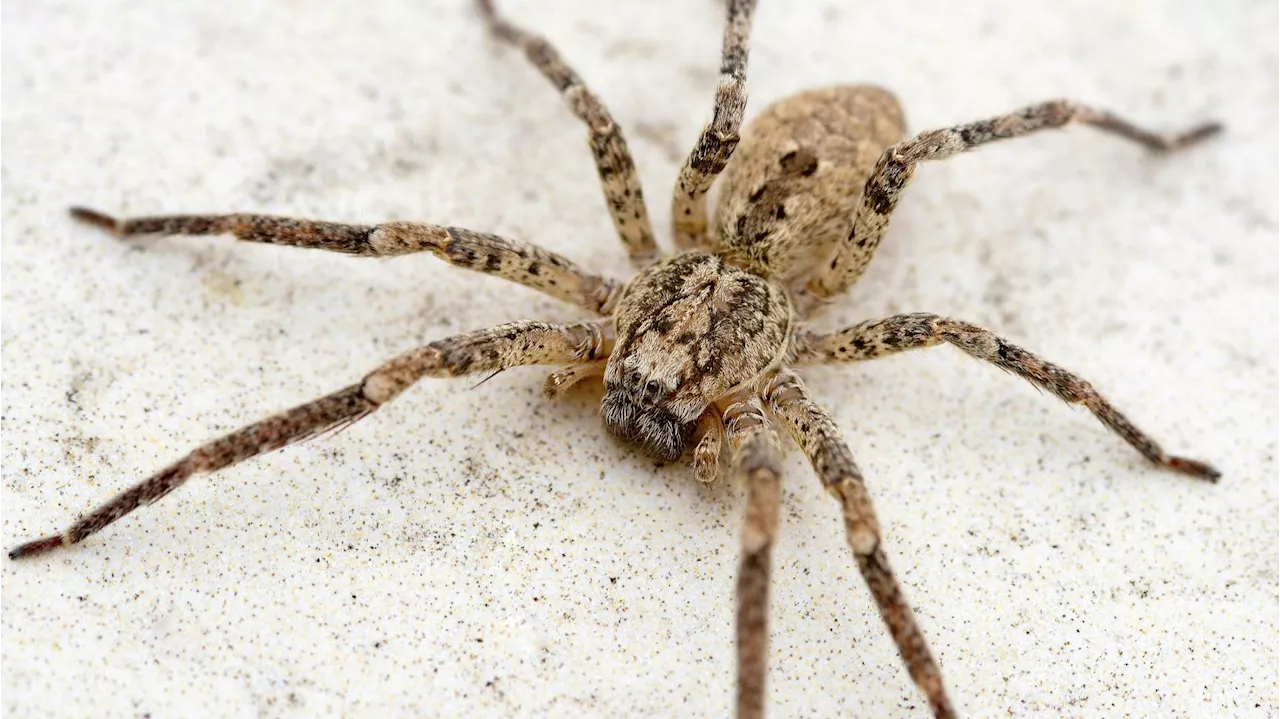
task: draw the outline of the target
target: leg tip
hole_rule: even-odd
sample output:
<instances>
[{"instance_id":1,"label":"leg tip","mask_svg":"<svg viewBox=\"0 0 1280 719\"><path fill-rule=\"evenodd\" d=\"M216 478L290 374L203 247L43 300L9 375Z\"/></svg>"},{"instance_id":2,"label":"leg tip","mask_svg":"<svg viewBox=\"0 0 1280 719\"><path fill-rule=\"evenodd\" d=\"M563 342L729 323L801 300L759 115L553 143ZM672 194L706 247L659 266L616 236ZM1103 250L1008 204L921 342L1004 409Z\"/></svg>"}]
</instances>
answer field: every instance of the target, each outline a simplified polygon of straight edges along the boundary
<instances>
[{"instance_id":1,"label":"leg tip","mask_svg":"<svg viewBox=\"0 0 1280 719\"><path fill-rule=\"evenodd\" d=\"M545 379L541 389L542 396L546 399L554 401L562 398L568 390L568 384L563 374L559 372L550 375Z\"/></svg>"},{"instance_id":2,"label":"leg tip","mask_svg":"<svg viewBox=\"0 0 1280 719\"><path fill-rule=\"evenodd\" d=\"M1215 121L1204 123L1176 136L1161 149L1165 151L1176 151L1197 144L1221 134L1225 131L1225 125L1220 122Z\"/></svg>"},{"instance_id":3,"label":"leg tip","mask_svg":"<svg viewBox=\"0 0 1280 719\"><path fill-rule=\"evenodd\" d=\"M932 707L935 719L957 719L957 713L948 700L937 703L933 703Z\"/></svg>"},{"instance_id":4,"label":"leg tip","mask_svg":"<svg viewBox=\"0 0 1280 719\"><path fill-rule=\"evenodd\" d=\"M1218 482L1221 477L1221 472L1207 463L1196 460L1179 457L1172 457L1167 462L1167 466L1174 470L1187 475L1214 483Z\"/></svg>"},{"instance_id":5,"label":"leg tip","mask_svg":"<svg viewBox=\"0 0 1280 719\"><path fill-rule=\"evenodd\" d=\"M51 536L42 538L21 544L9 551L8 556L11 560L14 560L45 553L65 545L65 541L63 535L53 535Z\"/></svg>"},{"instance_id":6,"label":"leg tip","mask_svg":"<svg viewBox=\"0 0 1280 719\"><path fill-rule=\"evenodd\" d=\"M1222 134L1225 130L1225 125L1217 121L1213 121L1204 123L1192 129L1184 135L1184 143L1196 142Z\"/></svg>"},{"instance_id":7,"label":"leg tip","mask_svg":"<svg viewBox=\"0 0 1280 719\"><path fill-rule=\"evenodd\" d=\"M101 212L88 208L77 206L69 207L69 213L74 219L94 225L118 234L120 225L116 218Z\"/></svg>"},{"instance_id":8,"label":"leg tip","mask_svg":"<svg viewBox=\"0 0 1280 719\"><path fill-rule=\"evenodd\" d=\"M490 32L500 39L514 43L520 43L520 32L508 23L500 16L493 0L476 0L477 9L487 25Z\"/></svg>"},{"instance_id":9,"label":"leg tip","mask_svg":"<svg viewBox=\"0 0 1280 719\"><path fill-rule=\"evenodd\" d=\"M712 457L700 457L695 454L693 462L693 472L696 479L700 483L708 485L716 482L720 476L718 458Z\"/></svg>"}]
</instances>

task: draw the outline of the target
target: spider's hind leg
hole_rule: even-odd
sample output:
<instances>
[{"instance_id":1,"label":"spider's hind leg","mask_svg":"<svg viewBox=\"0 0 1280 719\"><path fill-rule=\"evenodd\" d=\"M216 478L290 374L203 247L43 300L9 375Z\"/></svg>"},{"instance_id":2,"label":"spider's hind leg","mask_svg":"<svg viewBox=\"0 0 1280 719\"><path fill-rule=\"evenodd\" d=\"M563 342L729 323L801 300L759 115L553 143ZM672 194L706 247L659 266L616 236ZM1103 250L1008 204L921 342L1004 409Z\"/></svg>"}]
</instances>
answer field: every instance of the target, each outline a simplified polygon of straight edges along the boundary
<instances>
[{"instance_id":1,"label":"spider's hind leg","mask_svg":"<svg viewBox=\"0 0 1280 719\"><path fill-rule=\"evenodd\" d=\"M1043 130L1060 128L1073 124L1083 124L1124 138L1157 152L1171 152L1192 146L1219 133L1223 127L1217 122L1202 123L1182 131L1156 132L1141 127L1111 112L1086 106L1067 100L1055 100L1034 105L994 118L922 133L885 149L865 185L851 230L841 243L833 260L808 284L808 290L820 301L834 297L851 287L865 270L887 229L893 212L920 162L942 160L996 141L1028 136Z\"/></svg>"},{"instance_id":2,"label":"spider's hind leg","mask_svg":"<svg viewBox=\"0 0 1280 719\"><path fill-rule=\"evenodd\" d=\"M365 376L359 383L247 426L196 448L177 462L128 489L79 520L63 533L23 543L9 552L11 560L78 543L141 506L155 502L197 474L213 472L236 463L330 431L337 431L363 418L425 377L444 378L501 370L522 365L563 364L595 359L606 353L613 326L605 321L559 325L525 320L433 342L395 357Z\"/></svg>"}]
</instances>

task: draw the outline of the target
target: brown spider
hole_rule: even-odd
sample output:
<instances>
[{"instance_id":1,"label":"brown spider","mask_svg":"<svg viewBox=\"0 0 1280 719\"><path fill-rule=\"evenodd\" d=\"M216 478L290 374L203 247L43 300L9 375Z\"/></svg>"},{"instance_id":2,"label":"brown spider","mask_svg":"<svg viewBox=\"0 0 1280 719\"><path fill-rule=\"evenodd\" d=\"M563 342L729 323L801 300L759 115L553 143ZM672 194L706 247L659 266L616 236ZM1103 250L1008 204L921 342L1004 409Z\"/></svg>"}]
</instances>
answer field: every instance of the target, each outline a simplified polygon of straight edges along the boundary
<instances>
[{"instance_id":1,"label":"brown spider","mask_svg":"<svg viewBox=\"0 0 1280 719\"><path fill-rule=\"evenodd\" d=\"M805 451L827 491L840 503L850 547L906 666L938 718L956 715L942 677L887 559L874 509L862 477L830 414L813 400L792 366L865 360L947 342L1092 412L1151 462L1212 482L1220 473L1204 462L1168 455L1081 378L971 323L930 314L902 314L823 334L807 328L804 319L857 282L878 246L901 195L920 161L943 159L981 145L1073 123L1092 125L1161 152L1183 148L1220 131L1216 123L1173 134L1152 133L1109 113L1065 101L1046 102L995 118L905 138L901 110L891 94L873 86L844 86L801 93L770 106L739 134L746 106L745 78L754 0L729 1L713 121L703 129L679 176L673 200L675 256L658 251L628 146L607 110L545 40L501 19L490 0L477 2L494 35L521 48L585 124L616 231L641 272L628 284L586 272L565 258L533 245L464 229L406 222L361 226L255 215L175 216L122 219L76 207L71 215L124 236L151 233L199 235L230 233L243 240L380 256L428 251L453 265L506 278L602 315L603 319L562 325L527 320L444 339L394 357L351 386L216 439L127 490L59 534L21 544L8 554L15 560L77 543L139 507L157 500L194 476L357 422L425 377L455 377L529 365L560 365L546 380L543 393L554 399L583 379L603 378L602 419L609 432L668 462L690 455L698 480L717 479L722 445L730 446L732 473L744 481L749 495L738 584L738 716L763 715L770 564L779 511L779 449L773 426L779 422ZM714 230L709 234L705 195L724 172Z\"/></svg>"}]
</instances>

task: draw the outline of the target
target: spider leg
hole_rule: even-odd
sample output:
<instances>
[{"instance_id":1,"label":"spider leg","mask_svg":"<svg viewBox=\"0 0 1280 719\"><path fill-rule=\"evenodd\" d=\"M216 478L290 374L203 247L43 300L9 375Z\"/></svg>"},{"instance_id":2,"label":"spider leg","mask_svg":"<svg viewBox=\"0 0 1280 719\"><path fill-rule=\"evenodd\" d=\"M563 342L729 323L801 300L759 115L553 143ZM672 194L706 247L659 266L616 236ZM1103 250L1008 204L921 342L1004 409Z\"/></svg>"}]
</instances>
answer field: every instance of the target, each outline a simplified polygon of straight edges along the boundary
<instances>
[{"instance_id":1,"label":"spider leg","mask_svg":"<svg viewBox=\"0 0 1280 719\"><path fill-rule=\"evenodd\" d=\"M1084 379L1035 355L972 323L931 314L917 313L899 315L864 322L831 334L802 334L796 339L799 350L795 364L816 364L867 360L907 350L949 343L969 354L1019 376L1071 404L1083 404L1108 428L1127 442L1151 462L1197 478L1216 482L1221 473L1206 462L1168 455L1156 441L1141 431L1117 410Z\"/></svg>"},{"instance_id":2,"label":"spider leg","mask_svg":"<svg viewBox=\"0 0 1280 719\"><path fill-rule=\"evenodd\" d=\"M602 102L591 92L572 68L565 63L556 49L545 38L528 32L510 23L498 14L493 0L477 0L478 6L490 29L497 37L522 49L529 60L558 90L572 113L588 126L590 146L595 159L603 190L615 228L634 263L642 267L652 263L659 256L636 168L621 129Z\"/></svg>"},{"instance_id":3,"label":"spider leg","mask_svg":"<svg viewBox=\"0 0 1280 719\"><path fill-rule=\"evenodd\" d=\"M233 234L238 240L326 250L360 256L394 256L427 251L454 266L501 277L600 314L610 314L622 288L620 282L586 272L568 259L536 245L469 230L421 223L392 222L375 225L355 225L253 214L187 215L118 218L93 210L74 206L70 211L74 218L103 228L120 237L149 234L186 235Z\"/></svg>"},{"instance_id":4,"label":"spider leg","mask_svg":"<svg viewBox=\"0 0 1280 719\"><path fill-rule=\"evenodd\" d=\"M402 354L379 366L356 384L245 427L196 448L180 460L130 488L83 517L64 532L21 544L8 553L11 560L76 544L143 505L157 501L195 475L207 473L350 424L370 414L423 377L448 378L526 365L559 364L593 359L608 352L612 342L612 327L602 322L557 325L524 320L437 341Z\"/></svg>"},{"instance_id":5,"label":"spider leg","mask_svg":"<svg viewBox=\"0 0 1280 719\"><path fill-rule=\"evenodd\" d=\"M702 131L679 175L673 195L672 215L674 235L678 249L694 249L702 244L707 230L706 193L727 164L739 141L739 130L744 117L747 99L746 74L749 50L749 38L756 4L755 0L727 0L727 16L723 39L720 77L715 95L713 119Z\"/></svg>"},{"instance_id":6,"label":"spider leg","mask_svg":"<svg viewBox=\"0 0 1280 719\"><path fill-rule=\"evenodd\" d=\"M752 397L732 403L725 411L726 435L732 449L734 471L747 488L748 504L742 535L742 548L737 585L738 684L737 719L759 719L764 716L765 684L767 669L768 626L767 621L772 548L777 534L780 503L780 473L777 438L767 419L759 399Z\"/></svg>"},{"instance_id":7,"label":"spider leg","mask_svg":"<svg viewBox=\"0 0 1280 719\"><path fill-rule=\"evenodd\" d=\"M891 215L920 162L945 159L994 141L1026 136L1041 130L1059 128L1069 124L1085 124L1138 143L1153 151L1166 152L1182 149L1219 133L1223 127L1217 123L1204 123L1181 132L1159 133L1145 129L1107 111L1083 106L1067 100L1058 100L1035 105L998 117L944 129L928 131L888 148L881 156L864 187L852 228L828 267L808 284L808 290L822 300L847 290L861 276L887 229Z\"/></svg>"},{"instance_id":8,"label":"spider leg","mask_svg":"<svg viewBox=\"0 0 1280 719\"><path fill-rule=\"evenodd\" d=\"M885 555L879 524L870 496L850 451L841 438L839 430L829 413L812 400L801 380L792 372L785 370L777 374L765 392L765 398L771 412L787 426L797 443L801 445L824 486L841 504L848 543L853 551L860 571L878 606L913 681L925 695L938 719L955 717L956 713L947 694L939 668Z\"/></svg>"}]
</instances>

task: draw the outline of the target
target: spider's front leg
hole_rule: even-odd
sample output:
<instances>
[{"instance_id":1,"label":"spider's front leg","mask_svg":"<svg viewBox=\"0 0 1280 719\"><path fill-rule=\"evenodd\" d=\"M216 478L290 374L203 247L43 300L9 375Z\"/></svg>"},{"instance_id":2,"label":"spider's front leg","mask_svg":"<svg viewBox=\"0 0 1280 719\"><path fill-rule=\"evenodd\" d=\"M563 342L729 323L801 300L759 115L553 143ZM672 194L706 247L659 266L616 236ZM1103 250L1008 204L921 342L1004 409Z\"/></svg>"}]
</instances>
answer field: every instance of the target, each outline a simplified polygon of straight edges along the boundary
<instances>
[{"instance_id":1,"label":"spider's front leg","mask_svg":"<svg viewBox=\"0 0 1280 719\"><path fill-rule=\"evenodd\" d=\"M365 376L361 382L248 426L199 447L185 457L124 492L76 522L65 532L25 543L8 552L11 560L75 544L140 507L157 501L196 474L212 472L250 458L329 431L337 431L363 418L424 377L447 378L526 365L565 364L607 356L613 341L612 321L559 325L525 320L434 342L395 357Z\"/></svg>"},{"instance_id":2,"label":"spider's front leg","mask_svg":"<svg viewBox=\"0 0 1280 719\"><path fill-rule=\"evenodd\" d=\"M742 547L737 585L737 630L738 652L737 719L759 719L764 716L765 684L767 669L769 587L771 571L771 555L778 528L780 503L780 468L776 435L770 426L759 399L746 396L734 402L724 411L725 435L731 447L734 472L747 489L748 506L743 528Z\"/></svg>"},{"instance_id":3,"label":"spider's front leg","mask_svg":"<svg viewBox=\"0 0 1280 719\"><path fill-rule=\"evenodd\" d=\"M765 392L765 399L771 412L784 423L809 458L824 487L841 505L848 544L853 551L860 571L878 606L912 679L927 698L937 719L948 719L956 716L937 664L884 552L879 522L862 476L831 415L813 400L799 377L788 369L777 374Z\"/></svg>"},{"instance_id":4,"label":"spider's front leg","mask_svg":"<svg viewBox=\"0 0 1280 719\"><path fill-rule=\"evenodd\" d=\"M1180 132L1163 133L1147 130L1111 112L1088 107L1066 100L1057 100L1043 103L987 120L922 133L885 150L864 187L852 228L838 248L835 256L808 285L806 291L814 296L812 301L826 300L850 288L865 270L887 229L892 214L920 162L941 160L995 141L1027 136L1042 130L1060 128L1070 124L1085 124L1138 143L1153 151L1170 152L1188 147L1219 133L1223 127L1218 123L1204 123Z\"/></svg>"},{"instance_id":5,"label":"spider's front leg","mask_svg":"<svg viewBox=\"0 0 1280 719\"><path fill-rule=\"evenodd\" d=\"M952 344L975 358L988 362L1025 379L1069 403L1084 405L1107 427L1126 441L1151 462L1200 479L1216 482L1220 476L1219 470L1202 461L1170 455L1152 438L1140 430L1082 378L972 323L925 313L914 313L867 321L831 334L812 334L804 332L797 335L796 344L799 350L795 365L863 361L907 350L935 346L944 342Z\"/></svg>"},{"instance_id":6,"label":"spider's front leg","mask_svg":"<svg viewBox=\"0 0 1280 719\"><path fill-rule=\"evenodd\" d=\"M358 225L254 214L181 215L117 218L92 209L73 207L70 212L75 218L108 230L120 237L152 234L175 235L234 235L238 240L325 250L359 256L389 257L427 251L454 266L501 277L600 314L610 314L623 286L617 281L587 272L568 259L536 245L461 228L409 222L391 222L374 225Z\"/></svg>"}]
</instances>

